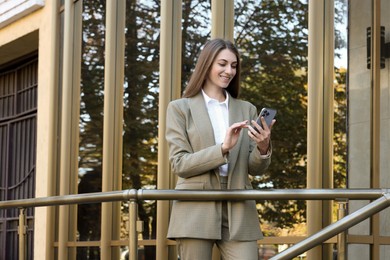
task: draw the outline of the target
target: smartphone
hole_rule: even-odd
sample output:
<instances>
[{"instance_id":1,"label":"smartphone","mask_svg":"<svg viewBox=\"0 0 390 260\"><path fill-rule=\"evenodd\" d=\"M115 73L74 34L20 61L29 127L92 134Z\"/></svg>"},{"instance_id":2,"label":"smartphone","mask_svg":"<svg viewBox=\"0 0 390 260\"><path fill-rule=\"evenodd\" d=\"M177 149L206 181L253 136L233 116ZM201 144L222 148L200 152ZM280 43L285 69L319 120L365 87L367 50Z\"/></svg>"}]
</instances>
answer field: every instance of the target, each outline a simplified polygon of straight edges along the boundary
<instances>
[{"instance_id":1,"label":"smartphone","mask_svg":"<svg viewBox=\"0 0 390 260\"><path fill-rule=\"evenodd\" d=\"M259 125L263 128L262 122L260 118L263 116L268 126L270 126L272 122L272 121L275 117L277 112L277 110L270 108L263 108L259 114L259 115L256 121ZM255 129L257 130L256 127Z\"/></svg>"}]
</instances>

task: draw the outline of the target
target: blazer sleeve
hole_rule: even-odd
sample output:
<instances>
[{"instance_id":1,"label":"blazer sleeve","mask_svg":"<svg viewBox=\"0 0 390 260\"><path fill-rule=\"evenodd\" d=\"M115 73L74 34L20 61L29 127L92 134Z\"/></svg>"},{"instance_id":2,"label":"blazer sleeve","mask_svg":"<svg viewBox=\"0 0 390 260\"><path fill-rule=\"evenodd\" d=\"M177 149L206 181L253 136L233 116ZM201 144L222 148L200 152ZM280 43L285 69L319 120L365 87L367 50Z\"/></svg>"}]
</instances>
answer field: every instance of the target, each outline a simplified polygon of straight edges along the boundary
<instances>
[{"instance_id":1,"label":"blazer sleeve","mask_svg":"<svg viewBox=\"0 0 390 260\"><path fill-rule=\"evenodd\" d=\"M249 162L248 173L253 176L260 175L264 174L271 162L272 146L270 143L270 151L268 156L262 156L256 145L253 148L253 149L250 154L249 158Z\"/></svg>"},{"instance_id":2,"label":"blazer sleeve","mask_svg":"<svg viewBox=\"0 0 390 260\"><path fill-rule=\"evenodd\" d=\"M217 144L195 151L194 150L191 144L187 129L190 118L189 110L184 108L183 103L172 101L174 102L169 103L167 110L166 137L169 147L169 158L172 172L182 178L187 178L206 173L207 172L227 163L226 158L222 155L221 144Z\"/></svg>"}]
</instances>

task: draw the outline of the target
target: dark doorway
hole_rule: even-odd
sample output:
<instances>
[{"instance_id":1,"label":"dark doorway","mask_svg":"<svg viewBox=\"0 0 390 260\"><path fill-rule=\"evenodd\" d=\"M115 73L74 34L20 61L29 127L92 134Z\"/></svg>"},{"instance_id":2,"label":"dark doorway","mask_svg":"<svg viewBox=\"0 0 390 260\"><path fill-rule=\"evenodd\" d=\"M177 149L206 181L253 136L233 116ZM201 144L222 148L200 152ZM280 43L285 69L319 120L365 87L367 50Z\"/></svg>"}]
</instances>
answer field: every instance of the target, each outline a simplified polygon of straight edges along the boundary
<instances>
[{"instance_id":1,"label":"dark doorway","mask_svg":"<svg viewBox=\"0 0 390 260\"><path fill-rule=\"evenodd\" d=\"M5 67L0 68L0 197L1 201L22 199L35 197L35 175L36 153L36 131L38 76L38 59L36 54L15 62ZM0 212L0 249L0 260L13 259L18 259L18 221L19 209L2 209ZM34 208L29 208L25 211L27 218L27 253L28 259L33 259L33 238Z\"/></svg>"}]
</instances>

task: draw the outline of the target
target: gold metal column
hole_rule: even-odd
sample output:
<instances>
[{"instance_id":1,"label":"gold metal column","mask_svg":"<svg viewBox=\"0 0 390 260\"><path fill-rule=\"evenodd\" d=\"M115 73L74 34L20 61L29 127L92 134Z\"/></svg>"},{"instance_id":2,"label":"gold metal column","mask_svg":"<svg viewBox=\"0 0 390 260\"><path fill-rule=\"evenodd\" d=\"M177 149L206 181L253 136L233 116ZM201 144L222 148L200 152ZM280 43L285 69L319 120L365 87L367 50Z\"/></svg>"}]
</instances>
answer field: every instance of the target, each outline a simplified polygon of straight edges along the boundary
<instances>
[{"instance_id":1,"label":"gold metal column","mask_svg":"<svg viewBox=\"0 0 390 260\"><path fill-rule=\"evenodd\" d=\"M323 95L324 61L323 53L324 49L324 33L323 28L324 18L324 0L309 0L309 11L308 56L308 113L307 146L307 188L322 188L322 172L323 168L322 164L323 146L322 138L323 130L323 121L322 117L323 107ZM322 227L322 205L321 201L307 201L307 228L309 236L319 231ZM322 250L320 246L308 251L307 259L321 259L322 255Z\"/></svg>"},{"instance_id":2,"label":"gold metal column","mask_svg":"<svg viewBox=\"0 0 390 260\"><path fill-rule=\"evenodd\" d=\"M50 85L49 92L49 98L48 102L50 102L49 108L48 137L49 142L48 155L48 168L47 181L48 185L47 190L47 196L53 196L57 195L57 165L58 147L57 143L58 119L59 112L58 103L59 98L58 91L59 49L59 1L51 1L50 38L50 67L48 68ZM45 246L46 250L45 259L54 259L54 248L53 246L55 238L55 207L47 207L47 215L46 244Z\"/></svg>"},{"instance_id":3,"label":"gold metal column","mask_svg":"<svg viewBox=\"0 0 390 260\"><path fill-rule=\"evenodd\" d=\"M372 0L372 13L371 48L371 102L371 132L371 151L370 155L371 167L370 166L371 181L370 188L380 188L380 37L381 15L381 0ZM371 234L373 238L373 243L371 247L371 259L376 260L380 260L380 246L379 242L380 232L380 219L378 213L371 218L370 227L371 225Z\"/></svg>"},{"instance_id":4,"label":"gold metal column","mask_svg":"<svg viewBox=\"0 0 390 260\"><path fill-rule=\"evenodd\" d=\"M81 72L82 28L82 1L80 0L74 3L74 19L73 54L73 80L72 101L73 105L72 110L72 156L71 171L69 175L70 185L70 194L78 194L78 172L79 160L78 156L79 152L79 140L80 100L80 86ZM77 205L73 205L70 207L69 236L70 241L76 241L77 237ZM71 247L69 250L69 259L76 259L77 251L77 247Z\"/></svg>"},{"instance_id":5,"label":"gold metal column","mask_svg":"<svg viewBox=\"0 0 390 260\"><path fill-rule=\"evenodd\" d=\"M122 189L122 135L123 127L122 123L123 117L123 96L124 74L125 32L125 16L126 14L125 1L120 0L106 1L106 7L105 70L104 95L104 115L103 138L102 184L102 192L117 190ZM101 259L119 259L120 251L118 246L112 251L111 244L111 239L120 240L120 202L113 203L102 203L101 234Z\"/></svg>"},{"instance_id":6,"label":"gold metal column","mask_svg":"<svg viewBox=\"0 0 390 260\"><path fill-rule=\"evenodd\" d=\"M307 173L307 188L333 188L333 156L334 110L333 106L334 100L334 88L333 84L334 78L334 0L313 0L309 2L309 32L308 55L308 135L307 142L308 150L307 154L308 158ZM308 235L311 235L332 223L333 201L307 201L307 223ZM333 250L331 243L320 247L316 247L308 252L308 259L332 259Z\"/></svg>"},{"instance_id":7,"label":"gold metal column","mask_svg":"<svg viewBox=\"0 0 390 260\"><path fill-rule=\"evenodd\" d=\"M28 225L27 227L26 212L25 214L26 209L25 208L21 208L20 210L19 208L19 216L18 235L19 256L18 259L21 260L25 260L27 255L27 243L26 245L27 238L26 240L27 231Z\"/></svg>"},{"instance_id":8,"label":"gold metal column","mask_svg":"<svg viewBox=\"0 0 390 260\"><path fill-rule=\"evenodd\" d=\"M161 0L161 22L160 45L160 70L159 109L159 127L158 138L159 142L158 149L158 166L157 189L170 189L174 188L174 179L171 175L168 154L168 147L165 139L166 117L166 109L169 102L180 97L181 93L181 49L182 36L181 32L182 0L173 1L167 0ZM166 238L169 220L170 202L159 200L157 203L157 223L156 246L156 254L157 260L164 260L168 259L168 247Z\"/></svg>"},{"instance_id":9,"label":"gold metal column","mask_svg":"<svg viewBox=\"0 0 390 260\"><path fill-rule=\"evenodd\" d=\"M333 139L334 133L334 41L334 0L325 0L324 7L324 48L323 52L324 60L323 91L323 131L321 140L323 140L322 169L322 184L320 188L329 189L334 188L333 167L334 143ZM333 207L333 201L327 200L322 202L322 228L324 228L332 223ZM322 259L333 259L333 244L324 244L323 246ZM321 114L318 115L320 118Z\"/></svg>"},{"instance_id":10,"label":"gold metal column","mask_svg":"<svg viewBox=\"0 0 390 260\"><path fill-rule=\"evenodd\" d=\"M345 230L337 235L337 260L345 260L347 259L346 248L346 236L347 232ZM338 201L338 204L337 219L340 220L346 216L347 214L347 200L343 200L345 201Z\"/></svg>"},{"instance_id":11,"label":"gold metal column","mask_svg":"<svg viewBox=\"0 0 390 260\"><path fill-rule=\"evenodd\" d=\"M212 0L211 6L212 12L212 21L211 38L222 38L234 41L234 0Z\"/></svg>"},{"instance_id":12,"label":"gold metal column","mask_svg":"<svg viewBox=\"0 0 390 260\"><path fill-rule=\"evenodd\" d=\"M81 42L80 35L77 39L76 35L81 34L81 1L75 2L72 0L65 0L64 36L63 69L61 128L60 177L60 195L77 194L78 154L79 120L80 104L79 100L80 96ZM59 223L58 252L58 258L61 260L66 260L75 258L75 249L69 250L67 244L69 240L76 240L76 208L75 204L70 206L60 206L59 211Z\"/></svg>"},{"instance_id":13,"label":"gold metal column","mask_svg":"<svg viewBox=\"0 0 390 260\"><path fill-rule=\"evenodd\" d=\"M138 209L138 205L136 200L130 200L129 203L129 228L128 226L129 232L129 255L128 259L131 260L138 260L138 250L137 245L138 247L137 238L137 225Z\"/></svg>"}]
</instances>

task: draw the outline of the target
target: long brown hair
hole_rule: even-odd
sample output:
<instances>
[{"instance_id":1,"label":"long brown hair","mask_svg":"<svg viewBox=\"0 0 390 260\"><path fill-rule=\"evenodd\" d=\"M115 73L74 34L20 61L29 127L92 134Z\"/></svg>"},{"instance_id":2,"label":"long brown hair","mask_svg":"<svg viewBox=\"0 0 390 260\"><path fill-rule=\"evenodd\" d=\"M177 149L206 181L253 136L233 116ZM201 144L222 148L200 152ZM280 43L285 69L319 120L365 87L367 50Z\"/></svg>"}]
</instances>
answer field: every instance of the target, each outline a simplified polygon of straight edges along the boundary
<instances>
[{"instance_id":1,"label":"long brown hair","mask_svg":"<svg viewBox=\"0 0 390 260\"><path fill-rule=\"evenodd\" d=\"M194 70L191 76L188 84L183 94L183 97L192 97L200 92L205 82L212 65L219 52L225 49L229 49L236 55L237 59L236 75L234 77L231 81L226 89L232 97L237 98L239 94L240 82L240 56L238 51L234 44L228 40L218 38L209 41L205 44L200 54Z\"/></svg>"}]
</instances>

